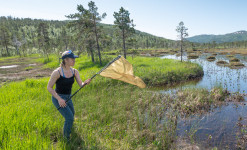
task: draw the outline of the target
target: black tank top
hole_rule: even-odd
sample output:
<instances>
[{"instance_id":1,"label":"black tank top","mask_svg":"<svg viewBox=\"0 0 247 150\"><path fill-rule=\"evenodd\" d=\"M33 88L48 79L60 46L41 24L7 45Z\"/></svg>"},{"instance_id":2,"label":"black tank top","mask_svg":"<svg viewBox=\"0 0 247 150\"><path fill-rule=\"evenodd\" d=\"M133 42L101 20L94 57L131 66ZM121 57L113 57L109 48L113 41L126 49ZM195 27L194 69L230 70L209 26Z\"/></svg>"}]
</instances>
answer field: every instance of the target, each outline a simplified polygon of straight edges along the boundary
<instances>
[{"instance_id":1,"label":"black tank top","mask_svg":"<svg viewBox=\"0 0 247 150\"><path fill-rule=\"evenodd\" d=\"M61 76L57 79L56 83L56 87L55 89L56 93L61 94L71 94L72 85L74 82L74 75L75 77L73 70L72 72L72 68L71 71L73 75L72 77L68 78L66 78L64 74L63 70L62 68L63 76L61 75L59 71L58 71L60 75Z\"/></svg>"}]
</instances>

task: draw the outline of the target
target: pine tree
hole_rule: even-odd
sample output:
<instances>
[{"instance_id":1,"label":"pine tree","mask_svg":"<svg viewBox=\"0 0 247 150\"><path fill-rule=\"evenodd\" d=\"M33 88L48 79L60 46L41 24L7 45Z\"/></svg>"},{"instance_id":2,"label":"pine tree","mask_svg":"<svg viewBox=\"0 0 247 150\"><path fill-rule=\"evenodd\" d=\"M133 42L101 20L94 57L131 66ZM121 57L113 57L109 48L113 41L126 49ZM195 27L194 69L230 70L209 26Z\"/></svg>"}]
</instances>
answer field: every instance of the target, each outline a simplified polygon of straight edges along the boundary
<instances>
[{"instance_id":1,"label":"pine tree","mask_svg":"<svg viewBox=\"0 0 247 150\"><path fill-rule=\"evenodd\" d=\"M188 35L187 30L189 29L185 27L183 22L181 21L179 24L179 26L177 26L176 31L180 34L178 36L180 40L180 44L181 56L181 61L182 63L182 58L183 48L183 44L185 37L189 36Z\"/></svg>"},{"instance_id":2,"label":"pine tree","mask_svg":"<svg viewBox=\"0 0 247 150\"><path fill-rule=\"evenodd\" d=\"M11 38L10 33L7 27L6 29L6 26L2 25L1 25L0 28L0 41L2 42L0 42L2 46L6 48L6 52L8 53L6 53L9 57L10 55L8 46L12 45L11 44Z\"/></svg>"},{"instance_id":3,"label":"pine tree","mask_svg":"<svg viewBox=\"0 0 247 150\"><path fill-rule=\"evenodd\" d=\"M89 11L91 15L90 18L91 18L90 21L92 21L93 25L93 31L95 35L95 38L97 46L98 53L100 64L101 65L102 65L101 56L99 42L99 35L98 35L100 31L99 31L100 29L98 27L99 22L103 19L101 18L105 18L106 14L106 13L101 14L103 15L99 15L99 13L97 11L98 9L93 1L91 1L88 3L89 9Z\"/></svg>"},{"instance_id":4,"label":"pine tree","mask_svg":"<svg viewBox=\"0 0 247 150\"><path fill-rule=\"evenodd\" d=\"M37 31L38 35L38 41L39 47L43 50L43 54L46 55L49 60L50 46L50 40L48 32L48 28L49 28L47 24L42 22L41 22L38 27Z\"/></svg>"},{"instance_id":5,"label":"pine tree","mask_svg":"<svg viewBox=\"0 0 247 150\"><path fill-rule=\"evenodd\" d=\"M113 15L115 19L114 23L121 31L121 35L123 43L124 58L126 58L126 40L130 35L130 34L135 32L134 27L133 20L131 20L129 16L130 14L129 12L122 7L121 7L119 11L120 12L114 12L114 15Z\"/></svg>"},{"instance_id":6,"label":"pine tree","mask_svg":"<svg viewBox=\"0 0 247 150\"><path fill-rule=\"evenodd\" d=\"M100 38L99 33L100 33L99 24L102 18L104 18L106 15L104 12L103 15L99 15L99 14L97 11L98 9L93 1L90 1L88 4L89 9L85 9L82 5L78 5L77 7L78 13L68 15L67 17L71 19L77 19L71 22L70 22L69 26L72 27L76 28L80 33L84 33L84 35L87 35L87 39L83 40L86 41L88 47L91 54L92 61L94 62L94 56L93 52L95 42L96 43L100 64L101 65L102 65L100 49L99 38ZM81 35L77 37L80 38L78 37L83 37L85 36ZM94 38L93 36L94 33Z\"/></svg>"}]
</instances>

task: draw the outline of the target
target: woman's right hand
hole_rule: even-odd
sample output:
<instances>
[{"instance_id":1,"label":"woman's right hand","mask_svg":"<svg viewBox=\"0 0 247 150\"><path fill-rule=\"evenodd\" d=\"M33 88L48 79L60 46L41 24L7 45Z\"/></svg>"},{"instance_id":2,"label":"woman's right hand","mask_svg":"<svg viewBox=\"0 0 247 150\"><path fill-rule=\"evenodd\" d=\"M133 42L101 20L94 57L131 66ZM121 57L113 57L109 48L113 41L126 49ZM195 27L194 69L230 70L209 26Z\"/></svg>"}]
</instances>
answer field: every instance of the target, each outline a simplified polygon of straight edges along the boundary
<instances>
[{"instance_id":1,"label":"woman's right hand","mask_svg":"<svg viewBox=\"0 0 247 150\"><path fill-rule=\"evenodd\" d=\"M62 108L66 107L66 101L62 99L59 99L58 102L61 108L62 106Z\"/></svg>"}]
</instances>

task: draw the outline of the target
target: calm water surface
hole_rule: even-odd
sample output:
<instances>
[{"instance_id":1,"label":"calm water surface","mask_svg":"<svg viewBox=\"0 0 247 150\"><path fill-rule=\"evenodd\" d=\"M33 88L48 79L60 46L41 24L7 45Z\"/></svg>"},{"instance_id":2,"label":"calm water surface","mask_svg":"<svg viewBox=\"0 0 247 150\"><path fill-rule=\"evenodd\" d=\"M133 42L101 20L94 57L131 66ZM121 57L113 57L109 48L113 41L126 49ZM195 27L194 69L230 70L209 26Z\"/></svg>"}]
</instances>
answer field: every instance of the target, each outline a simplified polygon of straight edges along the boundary
<instances>
[{"instance_id":1,"label":"calm water surface","mask_svg":"<svg viewBox=\"0 0 247 150\"><path fill-rule=\"evenodd\" d=\"M193 141L189 137L191 133L195 132L193 140L194 140L196 144L205 149L209 149L213 147L217 147L219 149L236 149L236 143L238 142L238 138L241 128L236 124L241 123L247 125L247 109L246 105L238 105L231 103L229 103L224 106L219 107L214 109L206 114L190 116L189 118L181 118L178 120L177 131L177 136L186 139L190 142ZM200 64L203 68L204 72L204 76L199 80L185 84L179 85L175 87L160 91L161 92L172 92L178 89L191 88L205 88L209 90L216 86L220 86L226 89L231 92L235 92L246 93L247 89L247 68L245 67L238 69L233 69L226 67L216 65L217 60L223 60L229 62L229 58L224 55L216 55L216 61L210 62L205 59L212 54L205 54L201 55L198 59L188 60L186 54L183 56L183 60L188 61L194 62ZM247 65L247 56L236 55L235 57L240 59L243 64ZM176 57L175 55L167 55L162 57L163 58L176 59L180 60L180 57ZM241 117L241 121L239 120Z\"/></svg>"}]
</instances>

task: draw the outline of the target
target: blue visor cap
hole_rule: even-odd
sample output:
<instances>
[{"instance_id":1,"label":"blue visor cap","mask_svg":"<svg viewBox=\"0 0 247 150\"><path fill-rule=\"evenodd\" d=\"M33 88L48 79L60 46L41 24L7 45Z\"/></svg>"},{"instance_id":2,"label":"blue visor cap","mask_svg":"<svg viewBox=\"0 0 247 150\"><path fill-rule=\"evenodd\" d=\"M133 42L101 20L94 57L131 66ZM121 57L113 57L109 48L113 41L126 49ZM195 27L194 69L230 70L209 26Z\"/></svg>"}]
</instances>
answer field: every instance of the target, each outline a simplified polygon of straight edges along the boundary
<instances>
[{"instance_id":1,"label":"blue visor cap","mask_svg":"<svg viewBox=\"0 0 247 150\"><path fill-rule=\"evenodd\" d=\"M69 58L78 58L78 56L73 54L72 51L71 53L66 55L62 56L62 59Z\"/></svg>"}]
</instances>

